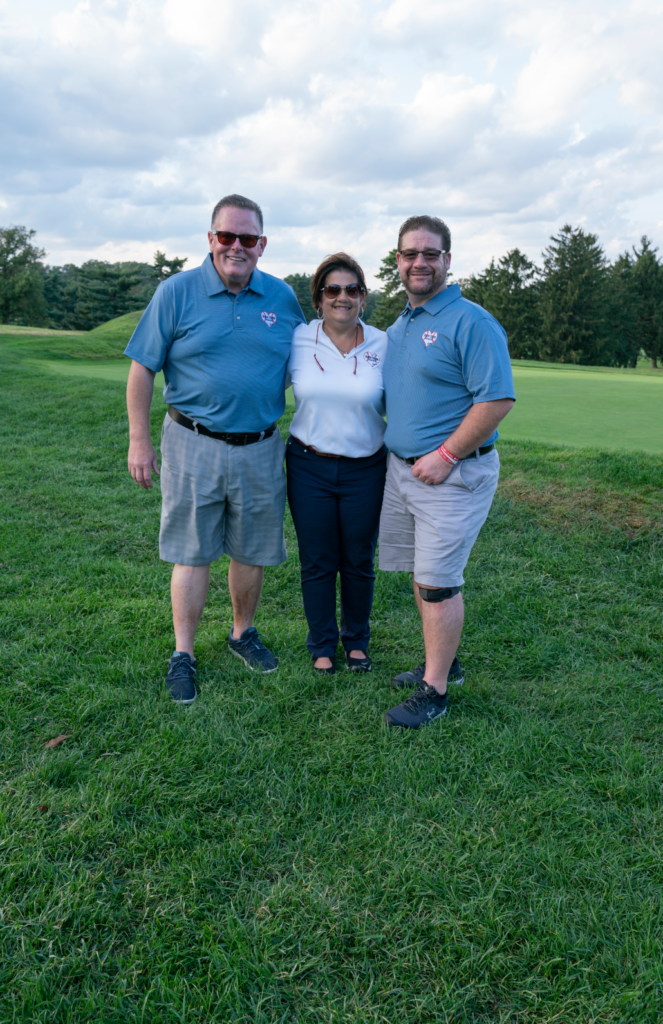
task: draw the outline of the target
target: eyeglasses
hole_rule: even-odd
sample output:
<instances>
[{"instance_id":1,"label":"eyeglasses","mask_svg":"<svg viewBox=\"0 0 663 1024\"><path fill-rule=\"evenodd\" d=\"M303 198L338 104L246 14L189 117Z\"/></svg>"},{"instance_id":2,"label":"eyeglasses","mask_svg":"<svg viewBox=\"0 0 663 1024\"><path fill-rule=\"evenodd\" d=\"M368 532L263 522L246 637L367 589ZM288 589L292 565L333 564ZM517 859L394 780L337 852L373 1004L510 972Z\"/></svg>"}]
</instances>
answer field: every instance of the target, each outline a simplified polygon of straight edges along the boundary
<instances>
[{"instance_id":1,"label":"eyeglasses","mask_svg":"<svg viewBox=\"0 0 663 1024\"><path fill-rule=\"evenodd\" d=\"M357 284L351 284L346 286L342 286L337 284L330 285L326 285L320 288L320 293L331 299L339 296L344 290L349 298L355 298L365 293L361 285Z\"/></svg>"},{"instance_id":2,"label":"eyeglasses","mask_svg":"<svg viewBox=\"0 0 663 1024\"><path fill-rule=\"evenodd\" d=\"M402 261L407 263L415 261L420 253L424 258L427 263L433 263L439 260L440 256L448 251L444 250L430 249L420 250L408 250L398 250L401 257Z\"/></svg>"},{"instance_id":3,"label":"eyeglasses","mask_svg":"<svg viewBox=\"0 0 663 1024\"><path fill-rule=\"evenodd\" d=\"M219 244L226 246L230 246L234 243L236 239L239 239L241 246L246 249L254 248L263 235L243 234L238 234L227 231L219 231L213 230L209 232L217 237Z\"/></svg>"}]
</instances>

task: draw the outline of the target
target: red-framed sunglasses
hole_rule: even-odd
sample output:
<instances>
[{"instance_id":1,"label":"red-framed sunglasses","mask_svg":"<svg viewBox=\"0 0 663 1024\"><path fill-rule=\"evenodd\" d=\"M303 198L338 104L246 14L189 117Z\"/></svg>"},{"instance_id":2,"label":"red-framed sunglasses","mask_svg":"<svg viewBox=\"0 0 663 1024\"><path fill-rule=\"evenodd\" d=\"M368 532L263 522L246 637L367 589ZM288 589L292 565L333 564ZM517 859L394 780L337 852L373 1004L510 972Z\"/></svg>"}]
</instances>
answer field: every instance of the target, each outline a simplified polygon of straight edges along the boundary
<instances>
[{"instance_id":1,"label":"red-framed sunglasses","mask_svg":"<svg viewBox=\"0 0 663 1024\"><path fill-rule=\"evenodd\" d=\"M228 231L222 231L212 230L210 233L216 236L219 244L226 246L231 246L238 238L242 247L247 249L254 248L263 235L243 234L238 234Z\"/></svg>"}]
</instances>

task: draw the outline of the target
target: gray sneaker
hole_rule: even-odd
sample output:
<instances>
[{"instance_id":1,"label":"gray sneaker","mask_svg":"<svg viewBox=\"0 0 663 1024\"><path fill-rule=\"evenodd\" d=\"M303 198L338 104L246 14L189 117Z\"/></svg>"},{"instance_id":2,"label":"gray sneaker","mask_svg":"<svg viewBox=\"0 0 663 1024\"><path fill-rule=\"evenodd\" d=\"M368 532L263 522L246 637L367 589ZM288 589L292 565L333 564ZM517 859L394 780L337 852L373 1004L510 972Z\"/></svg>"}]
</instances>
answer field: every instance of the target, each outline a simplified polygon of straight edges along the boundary
<instances>
[{"instance_id":1,"label":"gray sneaker","mask_svg":"<svg viewBox=\"0 0 663 1024\"><path fill-rule=\"evenodd\" d=\"M419 687L424 679L425 671L425 662L423 662L414 669L400 674L392 679L392 686L397 689L410 688L414 689ZM448 674L447 681L450 684L462 685L464 681L463 670L457 657L455 657Z\"/></svg>"},{"instance_id":2,"label":"gray sneaker","mask_svg":"<svg viewBox=\"0 0 663 1024\"><path fill-rule=\"evenodd\" d=\"M274 672L278 667L278 662L274 654L264 645L256 628L253 626L246 629L241 635L239 639L235 639L231 628L228 639L228 646L230 650L236 657L240 658L249 669L265 673Z\"/></svg>"}]
</instances>

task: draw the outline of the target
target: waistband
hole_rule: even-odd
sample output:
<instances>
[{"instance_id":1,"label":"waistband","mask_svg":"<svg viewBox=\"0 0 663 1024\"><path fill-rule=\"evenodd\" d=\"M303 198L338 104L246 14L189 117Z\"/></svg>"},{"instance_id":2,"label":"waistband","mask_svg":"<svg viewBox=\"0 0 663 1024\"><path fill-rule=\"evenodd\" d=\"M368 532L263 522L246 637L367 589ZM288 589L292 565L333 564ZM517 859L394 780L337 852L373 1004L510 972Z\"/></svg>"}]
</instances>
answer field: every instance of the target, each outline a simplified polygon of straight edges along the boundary
<instances>
[{"instance_id":1,"label":"waistband","mask_svg":"<svg viewBox=\"0 0 663 1024\"><path fill-rule=\"evenodd\" d=\"M277 428L276 422L264 431L253 433L221 433L213 432L198 422L190 418L172 406L168 406L168 414L175 422L197 434L201 434L224 442L231 445L244 446L255 443L271 436Z\"/></svg>"},{"instance_id":2,"label":"waistband","mask_svg":"<svg viewBox=\"0 0 663 1024\"><path fill-rule=\"evenodd\" d=\"M311 445L307 445L294 435L291 434L290 437L306 450L309 450L315 454L322 457L329 458L341 458L341 456L337 454L327 453L322 452L318 450Z\"/></svg>"},{"instance_id":3,"label":"waistband","mask_svg":"<svg viewBox=\"0 0 663 1024\"><path fill-rule=\"evenodd\" d=\"M458 461L464 461L477 458L487 454L495 448L494 443L477 449ZM395 456L409 465L414 465L422 456L403 458L399 456Z\"/></svg>"},{"instance_id":4,"label":"waistband","mask_svg":"<svg viewBox=\"0 0 663 1024\"><path fill-rule=\"evenodd\" d=\"M370 455L362 456L353 456L339 455L321 452L312 446L306 444L294 435L290 434L288 440L296 443L296 448L295 445L290 446L290 451L296 455L299 449L302 455L310 452L313 455L327 458L343 460L355 464L362 464L371 465L381 459L386 459L388 452L384 444L375 452Z\"/></svg>"}]
</instances>

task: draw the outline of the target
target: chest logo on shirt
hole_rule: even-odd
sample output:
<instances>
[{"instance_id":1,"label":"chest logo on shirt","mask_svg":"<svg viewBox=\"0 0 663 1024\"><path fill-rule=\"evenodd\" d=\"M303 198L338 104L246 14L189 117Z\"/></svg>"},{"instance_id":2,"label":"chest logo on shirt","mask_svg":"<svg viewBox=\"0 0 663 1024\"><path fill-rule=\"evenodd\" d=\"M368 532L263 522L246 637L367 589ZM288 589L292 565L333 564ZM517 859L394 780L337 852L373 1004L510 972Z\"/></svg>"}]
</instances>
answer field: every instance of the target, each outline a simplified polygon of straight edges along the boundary
<instances>
[{"instance_id":1,"label":"chest logo on shirt","mask_svg":"<svg viewBox=\"0 0 663 1024\"><path fill-rule=\"evenodd\" d=\"M261 312L261 317L267 326L271 328L277 321L277 317L275 313L271 312L266 312Z\"/></svg>"},{"instance_id":2,"label":"chest logo on shirt","mask_svg":"<svg viewBox=\"0 0 663 1024\"><path fill-rule=\"evenodd\" d=\"M422 339L426 347L430 345L435 342L438 336L437 332L426 330L422 335Z\"/></svg>"},{"instance_id":3,"label":"chest logo on shirt","mask_svg":"<svg viewBox=\"0 0 663 1024\"><path fill-rule=\"evenodd\" d=\"M364 354L364 360L374 367L380 362L380 358L377 354L366 351Z\"/></svg>"}]
</instances>

